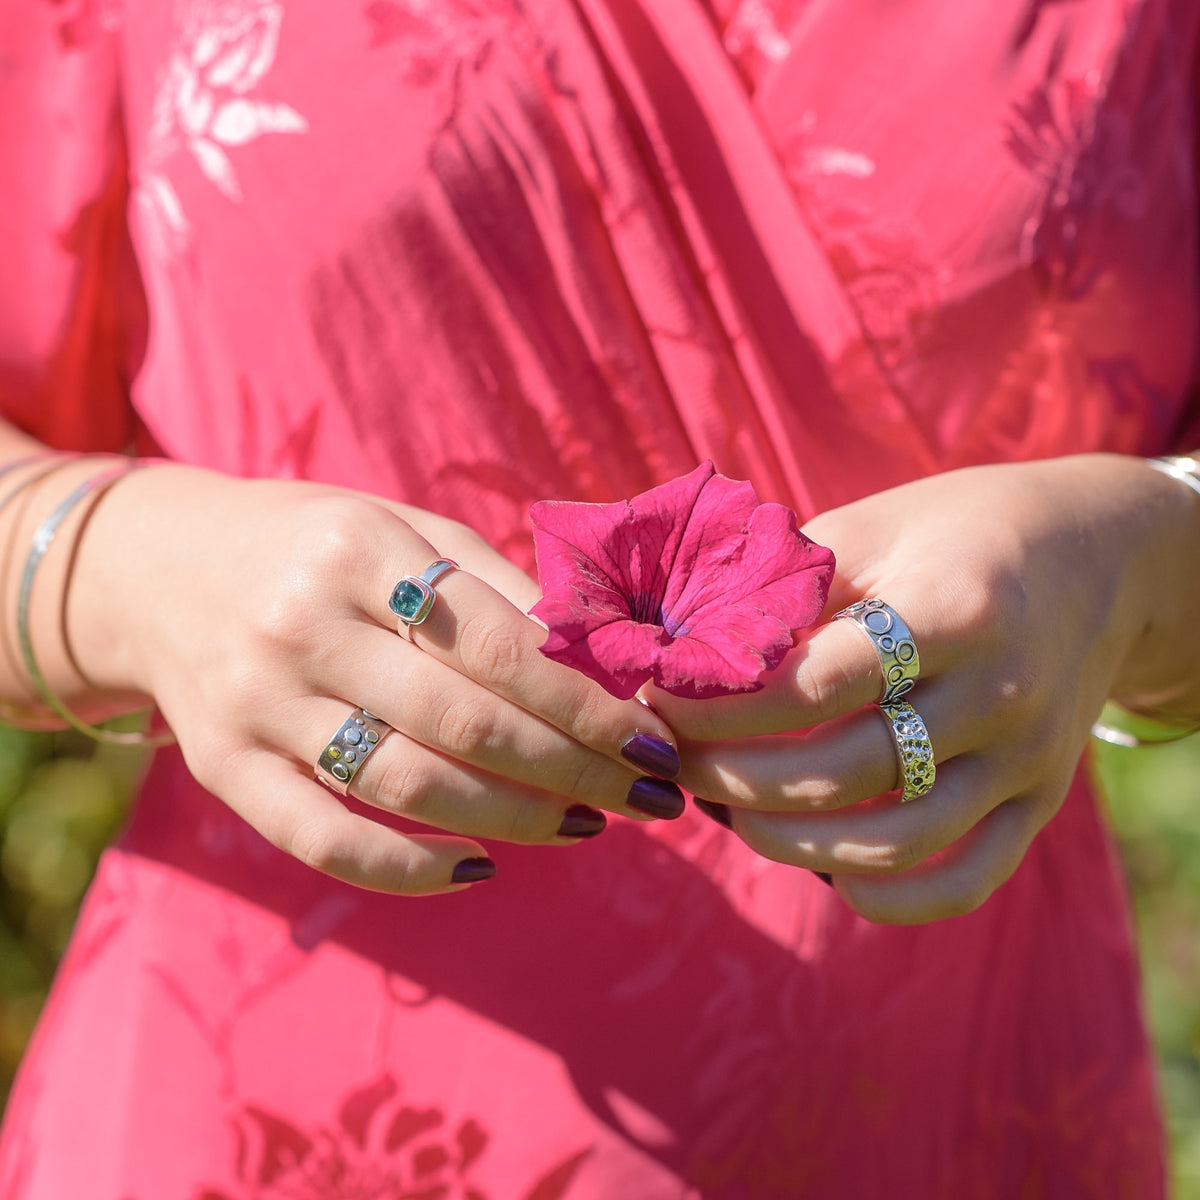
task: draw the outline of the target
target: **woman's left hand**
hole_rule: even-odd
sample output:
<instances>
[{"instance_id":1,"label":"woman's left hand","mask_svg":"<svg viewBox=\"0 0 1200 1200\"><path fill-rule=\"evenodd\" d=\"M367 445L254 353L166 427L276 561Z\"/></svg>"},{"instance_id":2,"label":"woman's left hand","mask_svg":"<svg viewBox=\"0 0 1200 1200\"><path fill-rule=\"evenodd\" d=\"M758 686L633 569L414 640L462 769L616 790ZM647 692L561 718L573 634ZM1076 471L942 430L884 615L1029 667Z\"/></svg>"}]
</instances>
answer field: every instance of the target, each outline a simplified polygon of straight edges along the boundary
<instances>
[{"instance_id":1,"label":"woman's left hand","mask_svg":"<svg viewBox=\"0 0 1200 1200\"><path fill-rule=\"evenodd\" d=\"M836 552L838 567L825 616L861 598L878 596L903 616L918 647L922 672L908 699L925 720L937 764L936 783L925 797L900 804L896 750L886 721L874 703L883 692L881 665L870 639L848 619L835 620L809 631L758 693L691 702L654 691L652 705L683 740L681 785L708 801L730 806L734 831L755 851L778 861L834 874L837 891L855 911L876 922L917 923L972 911L1013 874L1033 838L1060 807L1105 698L1182 717L1200 712L1200 507L1186 487L1131 458L1097 454L1032 463L970 468L914 482L820 515L804 531Z\"/></svg>"}]
</instances>

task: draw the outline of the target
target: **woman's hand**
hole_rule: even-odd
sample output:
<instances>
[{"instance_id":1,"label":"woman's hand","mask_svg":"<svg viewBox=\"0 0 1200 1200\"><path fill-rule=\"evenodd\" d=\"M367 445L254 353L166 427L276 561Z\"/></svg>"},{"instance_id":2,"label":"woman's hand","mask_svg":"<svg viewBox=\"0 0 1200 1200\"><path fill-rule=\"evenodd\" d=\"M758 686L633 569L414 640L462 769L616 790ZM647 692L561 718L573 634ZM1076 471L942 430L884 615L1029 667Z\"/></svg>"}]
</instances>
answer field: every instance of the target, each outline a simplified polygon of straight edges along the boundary
<instances>
[{"instance_id":1,"label":"woman's hand","mask_svg":"<svg viewBox=\"0 0 1200 1200\"><path fill-rule=\"evenodd\" d=\"M769 858L834 874L837 890L855 910L874 921L915 923L971 911L1011 876L1032 840L1062 803L1093 724L1107 696L1171 714L1200 714L1200 508L1187 488L1126 457L1093 455L1028 464L974 468L925 479L823 514L806 527L810 536L834 549L839 564L826 616L863 597L877 596L893 606L910 627L919 650L922 674L908 699L925 720L939 767L930 793L904 805L888 794L898 783L897 755L886 721L875 705L884 685L873 643L849 620L835 620L809 632L758 693L692 703L654 692L653 705L684 741L682 784L702 798L731 807L732 827L749 846ZM762 737L804 728L801 737Z\"/></svg>"},{"instance_id":2,"label":"woman's hand","mask_svg":"<svg viewBox=\"0 0 1200 1200\"><path fill-rule=\"evenodd\" d=\"M84 679L101 693L142 693L153 698L167 719L196 778L277 845L322 871L366 887L404 894L430 893L489 871L474 836L528 843L569 844L604 828L603 810L628 816L678 816L684 805L678 788L646 773L674 774L672 735L664 723L636 701L618 701L578 673L546 659L537 650L545 632L523 612L537 597L536 585L461 525L341 489L303 483L238 480L171 464L137 472L115 485L85 529L68 595L66 637ZM326 743L355 706L362 706L393 727L354 779L351 793L366 803L457 836L408 836L354 811L313 779L314 764ZM387 602L395 583L446 555L462 566L437 580L435 607L410 642L399 635Z\"/></svg>"}]
</instances>

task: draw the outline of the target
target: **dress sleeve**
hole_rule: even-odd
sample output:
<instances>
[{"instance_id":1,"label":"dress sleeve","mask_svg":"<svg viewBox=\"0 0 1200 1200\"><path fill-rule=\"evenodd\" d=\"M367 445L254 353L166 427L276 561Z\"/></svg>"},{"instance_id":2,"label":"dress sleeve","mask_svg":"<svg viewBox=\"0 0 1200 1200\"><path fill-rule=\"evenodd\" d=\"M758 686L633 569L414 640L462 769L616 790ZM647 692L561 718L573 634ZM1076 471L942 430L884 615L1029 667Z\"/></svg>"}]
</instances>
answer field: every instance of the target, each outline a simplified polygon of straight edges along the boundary
<instances>
[{"instance_id":1,"label":"dress sleeve","mask_svg":"<svg viewBox=\"0 0 1200 1200\"><path fill-rule=\"evenodd\" d=\"M122 450L132 445L138 434L128 391L145 343L146 310L125 220L128 186L114 35L102 29L95 0L25 0L0 5L0 157L7 181L0 198L0 415L52 446L81 450Z\"/></svg>"}]
</instances>

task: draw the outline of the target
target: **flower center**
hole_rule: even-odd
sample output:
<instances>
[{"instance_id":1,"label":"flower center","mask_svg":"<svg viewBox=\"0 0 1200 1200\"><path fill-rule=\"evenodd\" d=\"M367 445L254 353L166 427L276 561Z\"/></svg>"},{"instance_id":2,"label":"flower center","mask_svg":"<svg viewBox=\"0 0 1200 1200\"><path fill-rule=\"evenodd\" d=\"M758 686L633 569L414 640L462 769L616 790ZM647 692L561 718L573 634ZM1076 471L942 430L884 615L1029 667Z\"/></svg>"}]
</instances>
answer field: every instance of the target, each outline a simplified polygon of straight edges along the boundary
<instances>
[{"instance_id":1,"label":"flower center","mask_svg":"<svg viewBox=\"0 0 1200 1200\"><path fill-rule=\"evenodd\" d=\"M660 626L669 637L682 636L688 632L682 621L676 619L663 611L661 595L652 593L637 593L628 598L631 621Z\"/></svg>"},{"instance_id":2,"label":"flower center","mask_svg":"<svg viewBox=\"0 0 1200 1200\"><path fill-rule=\"evenodd\" d=\"M662 626L664 619L661 603L662 596L652 593L637 593L628 597L630 619L636 622Z\"/></svg>"}]
</instances>

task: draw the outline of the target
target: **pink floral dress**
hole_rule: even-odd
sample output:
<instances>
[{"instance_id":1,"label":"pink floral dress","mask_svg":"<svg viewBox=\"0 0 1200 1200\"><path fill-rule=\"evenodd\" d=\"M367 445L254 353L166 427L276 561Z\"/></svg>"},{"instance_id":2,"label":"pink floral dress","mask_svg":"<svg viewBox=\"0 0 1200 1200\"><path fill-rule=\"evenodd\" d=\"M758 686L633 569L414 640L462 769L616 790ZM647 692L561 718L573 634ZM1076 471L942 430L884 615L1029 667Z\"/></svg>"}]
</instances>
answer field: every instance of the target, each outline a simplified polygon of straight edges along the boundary
<instances>
[{"instance_id":1,"label":"pink floral dress","mask_svg":"<svg viewBox=\"0 0 1200 1200\"><path fill-rule=\"evenodd\" d=\"M143 445L235 474L301 477L363 487L465 520L521 565L531 564L528 505L544 497L609 501L640 492L705 460L808 514L946 467L1086 451L1161 452L1183 436L1194 375L1196 316L1195 62L1200 8L1185 0L383 0L23 0L0 8L0 140L9 182L0 194L0 399L9 416L58 445ZM338 885L285 858L192 781L176 752L158 755L126 834L105 857L7 1113L0 1146L2 1200L588 1200L1158 1197L1163 1191L1161 1134L1119 865L1083 778L1015 875L978 913L925 928L884 928L861 922L810 874L764 861L699 814L651 826L614 821L603 837L568 851L496 846L497 879L451 898L400 901Z\"/></svg>"}]
</instances>

